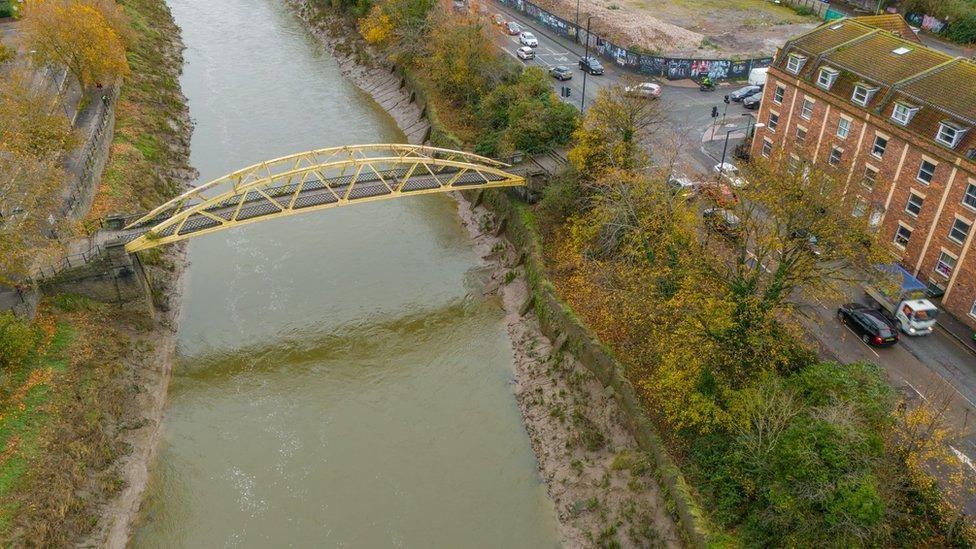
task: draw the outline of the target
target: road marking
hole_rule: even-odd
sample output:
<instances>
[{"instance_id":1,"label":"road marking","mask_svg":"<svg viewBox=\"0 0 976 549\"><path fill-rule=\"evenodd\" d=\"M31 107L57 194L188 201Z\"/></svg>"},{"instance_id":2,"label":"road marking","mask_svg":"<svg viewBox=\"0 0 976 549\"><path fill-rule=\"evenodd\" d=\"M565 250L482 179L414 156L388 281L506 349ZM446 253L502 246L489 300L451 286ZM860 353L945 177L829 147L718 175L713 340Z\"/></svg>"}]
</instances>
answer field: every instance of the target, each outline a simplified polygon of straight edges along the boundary
<instances>
[{"instance_id":1,"label":"road marking","mask_svg":"<svg viewBox=\"0 0 976 549\"><path fill-rule=\"evenodd\" d=\"M971 470L976 471L976 466L970 458L950 444L949 447L959 460L964 464L968 466Z\"/></svg>"},{"instance_id":2,"label":"road marking","mask_svg":"<svg viewBox=\"0 0 976 549\"><path fill-rule=\"evenodd\" d=\"M927 397L926 397L916 388L911 383L906 380L903 379L904 382L920 397L927 402Z\"/></svg>"}]
</instances>

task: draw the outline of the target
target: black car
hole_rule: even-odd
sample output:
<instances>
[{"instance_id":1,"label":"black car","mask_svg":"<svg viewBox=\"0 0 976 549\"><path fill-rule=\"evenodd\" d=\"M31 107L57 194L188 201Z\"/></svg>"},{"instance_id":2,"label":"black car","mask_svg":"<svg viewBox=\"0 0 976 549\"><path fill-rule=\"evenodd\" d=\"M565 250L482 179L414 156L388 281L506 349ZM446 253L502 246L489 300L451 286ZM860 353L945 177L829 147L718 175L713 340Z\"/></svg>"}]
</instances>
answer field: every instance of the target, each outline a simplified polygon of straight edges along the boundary
<instances>
[{"instance_id":1,"label":"black car","mask_svg":"<svg viewBox=\"0 0 976 549\"><path fill-rule=\"evenodd\" d=\"M762 93L758 93L745 98L742 102L745 109L754 110L759 109L762 97Z\"/></svg>"},{"instance_id":2,"label":"black car","mask_svg":"<svg viewBox=\"0 0 976 549\"><path fill-rule=\"evenodd\" d=\"M728 95L730 99L735 102L741 102L746 98L757 94L762 91L762 87L758 86L751 85L739 89Z\"/></svg>"},{"instance_id":3,"label":"black car","mask_svg":"<svg viewBox=\"0 0 976 549\"><path fill-rule=\"evenodd\" d=\"M898 340L898 333L896 329L882 313L867 306L856 303L849 303L840 307L837 312L838 320L847 326L867 344L878 347L884 347L894 345Z\"/></svg>"},{"instance_id":4,"label":"black car","mask_svg":"<svg viewBox=\"0 0 976 549\"><path fill-rule=\"evenodd\" d=\"M572 72L569 68L559 65L561 66L555 66L549 69L549 74L556 79L562 81L570 80L572 77Z\"/></svg>"},{"instance_id":5,"label":"black car","mask_svg":"<svg viewBox=\"0 0 976 549\"><path fill-rule=\"evenodd\" d=\"M602 75L604 72L604 68L600 62L595 57L582 57L579 62L579 67L580 69L593 75Z\"/></svg>"}]
</instances>

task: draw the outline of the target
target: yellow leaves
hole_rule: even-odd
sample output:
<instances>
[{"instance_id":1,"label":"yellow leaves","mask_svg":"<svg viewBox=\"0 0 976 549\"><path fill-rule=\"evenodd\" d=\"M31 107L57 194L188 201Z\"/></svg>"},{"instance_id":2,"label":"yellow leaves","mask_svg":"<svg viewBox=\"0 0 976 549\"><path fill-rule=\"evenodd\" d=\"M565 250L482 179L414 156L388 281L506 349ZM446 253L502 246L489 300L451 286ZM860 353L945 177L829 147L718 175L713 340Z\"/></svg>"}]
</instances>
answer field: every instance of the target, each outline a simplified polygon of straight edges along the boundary
<instances>
[{"instance_id":1,"label":"yellow leaves","mask_svg":"<svg viewBox=\"0 0 976 549\"><path fill-rule=\"evenodd\" d=\"M125 52L126 25L118 7L103 0L33 0L25 6L22 37L28 49L34 52L35 61L39 63L66 66L84 88L96 83L108 83L129 73Z\"/></svg>"},{"instance_id":2,"label":"yellow leaves","mask_svg":"<svg viewBox=\"0 0 976 549\"><path fill-rule=\"evenodd\" d=\"M393 22L390 16L385 13L379 5L375 5L370 11L368 15L359 22L359 29L360 33L369 44L376 45L386 44L392 35L393 28Z\"/></svg>"}]
</instances>

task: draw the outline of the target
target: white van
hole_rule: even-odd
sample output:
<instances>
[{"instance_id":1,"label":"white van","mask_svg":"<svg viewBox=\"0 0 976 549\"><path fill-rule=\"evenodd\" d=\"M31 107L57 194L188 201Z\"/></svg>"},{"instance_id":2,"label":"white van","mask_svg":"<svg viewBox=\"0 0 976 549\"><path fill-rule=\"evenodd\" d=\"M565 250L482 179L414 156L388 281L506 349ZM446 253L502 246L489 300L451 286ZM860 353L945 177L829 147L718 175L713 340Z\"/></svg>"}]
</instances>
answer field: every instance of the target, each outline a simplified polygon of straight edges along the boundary
<instances>
[{"instance_id":1,"label":"white van","mask_svg":"<svg viewBox=\"0 0 976 549\"><path fill-rule=\"evenodd\" d=\"M751 85L760 86L764 86L767 76L768 68L756 68L751 70L749 75L748 82Z\"/></svg>"}]
</instances>

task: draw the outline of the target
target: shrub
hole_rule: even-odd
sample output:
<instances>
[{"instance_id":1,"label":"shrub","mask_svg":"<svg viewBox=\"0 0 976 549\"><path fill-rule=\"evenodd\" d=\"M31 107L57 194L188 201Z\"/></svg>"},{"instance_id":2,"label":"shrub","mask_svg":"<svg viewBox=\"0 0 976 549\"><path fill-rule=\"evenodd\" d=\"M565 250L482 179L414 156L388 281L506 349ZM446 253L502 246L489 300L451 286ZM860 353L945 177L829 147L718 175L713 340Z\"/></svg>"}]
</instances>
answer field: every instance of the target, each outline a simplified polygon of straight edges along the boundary
<instances>
[{"instance_id":1,"label":"shrub","mask_svg":"<svg viewBox=\"0 0 976 549\"><path fill-rule=\"evenodd\" d=\"M951 23L946 33L947 38L955 42L965 44L971 44L976 43L976 13L972 13L958 19Z\"/></svg>"},{"instance_id":2,"label":"shrub","mask_svg":"<svg viewBox=\"0 0 976 549\"><path fill-rule=\"evenodd\" d=\"M21 367L25 363L33 356L40 341L40 335L37 329L16 317L11 312L0 313L0 373Z\"/></svg>"}]
</instances>

